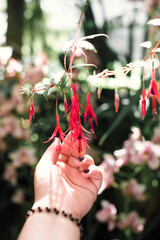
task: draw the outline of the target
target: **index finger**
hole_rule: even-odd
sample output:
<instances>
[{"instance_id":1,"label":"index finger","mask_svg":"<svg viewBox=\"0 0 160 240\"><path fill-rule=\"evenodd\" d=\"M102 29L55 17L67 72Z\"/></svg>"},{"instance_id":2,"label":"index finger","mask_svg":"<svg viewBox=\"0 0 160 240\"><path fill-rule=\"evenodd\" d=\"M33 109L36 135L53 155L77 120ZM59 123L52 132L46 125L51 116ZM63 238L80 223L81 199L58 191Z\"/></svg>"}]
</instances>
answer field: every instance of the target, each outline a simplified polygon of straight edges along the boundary
<instances>
[{"instance_id":1,"label":"index finger","mask_svg":"<svg viewBox=\"0 0 160 240\"><path fill-rule=\"evenodd\" d=\"M74 133L70 132L69 133L66 137L62 145L61 155L60 153L59 158L58 160L63 162L67 162L70 156L77 157L85 155L86 151L86 146L84 142L82 140L81 143L81 152L79 152L79 140L76 140L74 143L73 134Z\"/></svg>"},{"instance_id":2,"label":"index finger","mask_svg":"<svg viewBox=\"0 0 160 240\"><path fill-rule=\"evenodd\" d=\"M41 164L42 162L49 163L56 164L56 163L58 159L59 154L58 147L60 144L60 140L59 138L55 138L54 142L49 146L45 152L40 160Z\"/></svg>"}]
</instances>

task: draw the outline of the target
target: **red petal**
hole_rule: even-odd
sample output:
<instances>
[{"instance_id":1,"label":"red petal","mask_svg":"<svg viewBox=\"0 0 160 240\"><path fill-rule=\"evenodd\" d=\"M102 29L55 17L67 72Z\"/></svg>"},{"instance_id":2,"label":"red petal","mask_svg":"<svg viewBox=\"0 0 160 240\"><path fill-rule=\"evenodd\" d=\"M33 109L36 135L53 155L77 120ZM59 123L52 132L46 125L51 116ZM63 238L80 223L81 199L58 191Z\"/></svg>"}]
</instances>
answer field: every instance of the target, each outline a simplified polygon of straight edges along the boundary
<instances>
[{"instance_id":1,"label":"red petal","mask_svg":"<svg viewBox=\"0 0 160 240\"><path fill-rule=\"evenodd\" d=\"M119 96L116 92L115 97L115 111L117 114L119 107Z\"/></svg>"},{"instance_id":2,"label":"red petal","mask_svg":"<svg viewBox=\"0 0 160 240\"><path fill-rule=\"evenodd\" d=\"M142 120L144 120L144 118L146 111L146 104L145 93L145 89L143 89L142 92L141 107L142 116Z\"/></svg>"},{"instance_id":3,"label":"red petal","mask_svg":"<svg viewBox=\"0 0 160 240\"><path fill-rule=\"evenodd\" d=\"M29 114L29 124L31 121L33 117L34 119L34 114L35 112L33 102L32 100L31 103Z\"/></svg>"},{"instance_id":4,"label":"red petal","mask_svg":"<svg viewBox=\"0 0 160 240\"><path fill-rule=\"evenodd\" d=\"M156 99L154 94L152 97L152 108L153 120L155 120L155 114L157 114L156 107Z\"/></svg>"},{"instance_id":5,"label":"red petal","mask_svg":"<svg viewBox=\"0 0 160 240\"><path fill-rule=\"evenodd\" d=\"M52 140L56 137L58 137L63 140L64 140L64 135L65 135L62 130L60 124L60 119L58 114L56 114L56 118L57 124L55 129L51 137L46 141L43 143L46 143ZM57 135L58 133L58 136Z\"/></svg>"}]
</instances>

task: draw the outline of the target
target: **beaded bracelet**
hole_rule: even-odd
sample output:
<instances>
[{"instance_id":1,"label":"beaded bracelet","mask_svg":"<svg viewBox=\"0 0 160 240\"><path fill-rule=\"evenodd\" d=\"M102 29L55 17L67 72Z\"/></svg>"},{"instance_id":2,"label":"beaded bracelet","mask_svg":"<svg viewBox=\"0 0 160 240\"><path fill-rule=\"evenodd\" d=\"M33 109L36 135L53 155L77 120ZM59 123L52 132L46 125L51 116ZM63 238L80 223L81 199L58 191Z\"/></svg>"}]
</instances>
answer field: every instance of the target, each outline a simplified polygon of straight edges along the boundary
<instances>
[{"instance_id":1,"label":"beaded bracelet","mask_svg":"<svg viewBox=\"0 0 160 240\"><path fill-rule=\"evenodd\" d=\"M75 218L71 215L73 214L70 214L66 213L63 209L62 211L58 210L55 208L49 208L47 207L43 209L40 207L36 208L38 209L32 209L32 208L28 210L27 215L26 213L26 218L27 218L33 214L37 212L39 213L44 212L51 213L55 213L56 215L60 215L59 214L69 219L73 222L79 227L80 231L80 235L82 238L84 231L82 224L79 220L78 218Z\"/></svg>"}]
</instances>

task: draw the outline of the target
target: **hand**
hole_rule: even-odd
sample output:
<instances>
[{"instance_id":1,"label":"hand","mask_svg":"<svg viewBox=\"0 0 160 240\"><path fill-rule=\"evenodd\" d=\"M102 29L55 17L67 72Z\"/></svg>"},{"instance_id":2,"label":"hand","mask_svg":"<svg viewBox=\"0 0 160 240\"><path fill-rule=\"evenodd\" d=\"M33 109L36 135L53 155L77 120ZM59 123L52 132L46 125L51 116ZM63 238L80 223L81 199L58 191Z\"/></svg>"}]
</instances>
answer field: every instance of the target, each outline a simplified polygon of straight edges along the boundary
<instances>
[{"instance_id":1,"label":"hand","mask_svg":"<svg viewBox=\"0 0 160 240\"><path fill-rule=\"evenodd\" d=\"M85 154L86 152L86 146L82 142L82 151L80 154L78 151L78 140L72 147L71 136L70 132L65 139L62 145L62 149L60 153L56 150L58 145L60 144L60 140L57 138L48 148L37 165L35 172L34 184L35 190L35 202L33 208L40 206L53 208L55 207L59 210L63 210L71 214L75 217L80 219L89 211L93 204L96 199L98 191L101 185L102 179L102 174L99 168L95 165L93 160L90 156Z\"/></svg>"}]
</instances>

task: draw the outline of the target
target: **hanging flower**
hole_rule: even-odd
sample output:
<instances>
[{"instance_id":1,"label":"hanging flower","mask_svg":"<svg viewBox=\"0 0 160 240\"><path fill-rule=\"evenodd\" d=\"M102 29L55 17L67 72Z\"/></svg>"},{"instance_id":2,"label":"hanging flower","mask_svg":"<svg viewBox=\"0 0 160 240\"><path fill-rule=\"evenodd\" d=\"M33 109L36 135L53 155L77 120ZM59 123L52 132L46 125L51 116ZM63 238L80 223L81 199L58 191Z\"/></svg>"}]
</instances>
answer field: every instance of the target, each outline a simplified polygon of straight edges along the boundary
<instances>
[{"instance_id":1,"label":"hanging flower","mask_svg":"<svg viewBox=\"0 0 160 240\"><path fill-rule=\"evenodd\" d=\"M115 95L115 111L117 114L119 107L119 96L117 92Z\"/></svg>"},{"instance_id":2,"label":"hanging flower","mask_svg":"<svg viewBox=\"0 0 160 240\"><path fill-rule=\"evenodd\" d=\"M91 131L95 134L93 125L92 118L94 119L97 125L98 125L97 120L97 118L90 103L90 93L88 93L87 96L87 101L85 110L84 115L84 120L86 124L86 120L87 118L89 119ZM96 139L96 134L95 137Z\"/></svg>"},{"instance_id":3,"label":"hanging flower","mask_svg":"<svg viewBox=\"0 0 160 240\"><path fill-rule=\"evenodd\" d=\"M35 112L33 102L32 100L30 104L29 118L29 123L31 123L32 117L34 120L34 114Z\"/></svg>"},{"instance_id":4,"label":"hanging flower","mask_svg":"<svg viewBox=\"0 0 160 240\"><path fill-rule=\"evenodd\" d=\"M73 83L72 88L74 94L75 106L78 113L80 113L79 104L79 100L76 92L76 88L74 84Z\"/></svg>"},{"instance_id":5,"label":"hanging flower","mask_svg":"<svg viewBox=\"0 0 160 240\"><path fill-rule=\"evenodd\" d=\"M80 120L79 116L79 112L76 106L75 98L73 95L71 98L71 104L69 108L71 108L70 115L69 113L70 121L70 129L73 130L77 128L78 126L79 120Z\"/></svg>"},{"instance_id":6,"label":"hanging flower","mask_svg":"<svg viewBox=\"0 0 160 240\"><path fill-rule=\"evenodd\" d=\"M77 127L74 131L73 137L73 141L72 146L77 140L78 142L78 151L79 153L82 152L82 140L89 149L90 147L89 148L88 144L84 136L82 129L82 125L80 124L79 123L78 129Z\"/></svg>"},{"instance_id":7,"label":"hanging flower","mask_svg":"<svg viewBox=\"0 0 160 240\"><path fill-rule=\"evenodd\" d=\"M156 99L154 94L152 97L152 108L153 120L155 120L155 114L157 114L156 105Z\"/></svg>"},{"instance_id":8,"label":"hanging flower","mask_svg":"<svg viewBox=\"0 0 160 240\"><path fill-rule=\"evenodd\" d=\"M155 96L156 96L156 97L159 103L160 101L158 89L157 83L155 77L155 70L153 66L152 68L152 78L150 83L149 88L147 95L147 98L149 98L151 94Z\"/></svg>"},{"instance_id":9,"label":"hanging flower","mask_svg":"<svg viewBox=\"0 0 160 240\"><path fill-rule=\"evenodd\" d=\"M146 111L146 102L145 89L143 89L142 92L141 106L142 118L143 121L144 119L144 118Z\"/></svg>"},{"instance_id":10,"label":"hanging flower","mask_svg":"<svg viewBox=\"0 0 160 240\"><path fill-rule=\"evenodd\" d=\"M69 119L70 117L70 127L69 127L71 130L72 131L76 129L77 129L78 125L80 121L80 119L79 115L81 114L80 112L79 105L79 101L76 91L75 85L73 84L72 88L73 92L73 96L71 98L71 103L66 113L70 110Z\"/></svg>"},{"instance_id":11,"label":"hanging flower","mask_svg":"<svg viewBox=\"0 0 160 240\"><path fill-rule=\"evenodd\" d=\"M60 124L60 119L58 114L56 114L56 118L57 124L55 129L51 137L46 141L43 143L46 143L52 140L56 137L61 139L63 142L64 138L64 134L65 135L62 130ZM62 150L61 149L61 145L58 145L57 148L58 151Z\"/></svg>"}]
</instances>

